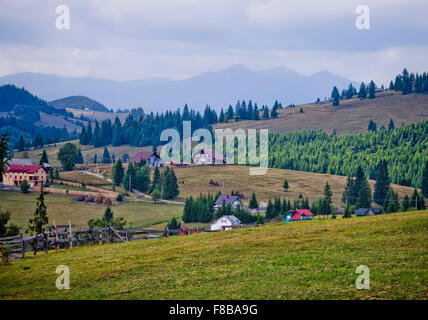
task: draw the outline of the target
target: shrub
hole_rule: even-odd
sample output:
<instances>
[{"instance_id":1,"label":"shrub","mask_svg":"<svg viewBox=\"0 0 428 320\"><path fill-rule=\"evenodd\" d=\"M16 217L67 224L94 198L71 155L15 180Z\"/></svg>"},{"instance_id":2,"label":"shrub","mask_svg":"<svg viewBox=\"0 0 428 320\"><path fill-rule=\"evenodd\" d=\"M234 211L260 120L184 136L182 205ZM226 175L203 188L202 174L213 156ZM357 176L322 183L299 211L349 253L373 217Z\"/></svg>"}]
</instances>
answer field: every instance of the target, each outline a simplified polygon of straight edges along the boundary
<instances>
[{"instance_id":1,"label":"shrub","mask_svg":"<svg viewBox=\"0 0 428 320\"><path fill-rule=\"evenodd\" d=\"M122 202L123 201L123 197L122 194L118 194L116 198L116 199L118 202Z\"/></svg>"},{"instance_id":2,"label":"shrub","mask_svg":"<svg viewBox=\"0 0 428 320\"><path fill-rule=\"evenodd\" d=\"M112 204L112 202L110 198L106 198L104 204L105 202L105 205L111 206Z\"/></svg>"},{"instance_id":3,"label":"shrub","mask_svg":"<svg viewBox=\"0 0 428 320\"><path fill-rule=\"evenodd\" d=\"M86 202L90 203L88 202L94 202L94 197L93 196L89 196L87 197L86 198Z\"/></svg>"},{"instance_id":4,"label":"shrub","mask_svg":"<svg viewBox=\"0 0 428 320\"><path fill-rule=\"evenodd\" d=\"M26 179L24 179L20 187L22 193L28 193L29 191L29 185Z\"/></svg>"},{"instance_id":5,"label":"shrub","mask_svg":"<svg viewBox=\"0 0 428 320\"><path fill-rule=\"evenodd\" d=\"M82 202L85 201L85 196L83 195L78 195L76 199L76 201Z\"/></svg>"},{"instance_id":6,"label":"shrub","mask_svg":"<svg viewBox=\"0 0 428 320\"><path fill-rule=\"evenodd\" d=\"M100 204L102 204L104 199L101 195L98 195L95 199L95 203Z\"/></svg>"}]
</instances>

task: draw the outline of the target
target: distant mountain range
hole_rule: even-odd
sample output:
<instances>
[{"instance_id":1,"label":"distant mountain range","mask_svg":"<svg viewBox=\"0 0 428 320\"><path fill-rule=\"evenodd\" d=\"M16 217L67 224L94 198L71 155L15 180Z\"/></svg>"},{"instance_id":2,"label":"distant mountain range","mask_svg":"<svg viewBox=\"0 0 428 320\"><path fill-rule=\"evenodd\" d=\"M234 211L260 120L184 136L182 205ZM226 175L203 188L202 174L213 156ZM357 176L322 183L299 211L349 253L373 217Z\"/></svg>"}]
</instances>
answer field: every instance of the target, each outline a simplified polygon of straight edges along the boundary
<instances>
[{"instance_id":1,"label":"distant mountain range","mask_svg":"<svg viewBox=\"0 0 428 320\"><path fill-rule=\"evenodd\" d=\"M252 71L241 65L235 65L228 68L214 72L208 72L182 80L173 80L166 78L151 78L142 80L124 81L116 81L103 79L67 77L49 74L29 73L14 74L0 77L0 85L10 83L25 88L40 97L48 101L70 96L86 96L96 100L110 109L142 107L146 111L164 111L183 107L186 102L191 108L202 111L206 104L218 110L222 107L227 108L229 104L233 105L239 100L252 100L260 105L265 104L271 106L276 99L284 105L305 103L315 101L318 97L322 100L326 97L330 97L332 88L335 84L340 90L347 87L352 81L326 71L322 71L308 76L303 76L292 70L282 67L259 71Z\"/></svg>"},{"instance_id":2,"label":"distant mountain range","mask_svg":"<svg viewBox=\"0 0 428 320\"><path fill-rule=\"evenodd\" d=\"M67 108L80 109L84 110L86 109L94 111L109 112L109 110L103 105L96 101L84 96L71 96L64 98L55 100L48 102L49 105L56 108L60 108L64 109Z\"/></svg>"}]
</instances>

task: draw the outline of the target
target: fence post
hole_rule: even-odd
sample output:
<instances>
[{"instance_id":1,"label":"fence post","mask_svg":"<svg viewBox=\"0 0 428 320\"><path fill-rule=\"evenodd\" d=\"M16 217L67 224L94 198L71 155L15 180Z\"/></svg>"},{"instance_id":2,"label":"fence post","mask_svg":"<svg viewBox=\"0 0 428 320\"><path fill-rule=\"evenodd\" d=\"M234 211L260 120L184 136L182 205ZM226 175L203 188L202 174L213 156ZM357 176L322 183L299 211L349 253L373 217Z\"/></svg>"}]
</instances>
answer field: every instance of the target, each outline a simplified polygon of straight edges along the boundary
<instances>
[{"instance_id":1,"label":"fence post","mask_svg":"<svg viewBox=\"0 0 428 320\"><path fill-rule=\"evenodd\" d=\"M37 233L33 241L33 253L35 257L37 253L38 237L38 236Z\"/></svg>"},{"instance_id":2,"label":"fence post","mask_svg":"<svg viewBox=\"0 0 428 320\"><path fill-rule=\"evenodd\" d=\"M125 228L125 233L126 241L130 242L129 241L129 235L128 230L129 229Z\"/></svg>"},{"instance_id":3,"label":"fence post","mask_svg":"<svg viewBox=\"0 0 428 320\"><path fill-rule=\"evenodd\" d=\"M99 245L102 245L102 230L100 230L98 231Z\"/></svg>"},{"instance_id":4,"label":"fence post","mask_svg":"<svg viewBox=\"0 0 428 320\"><path fill-rule=\"evenodd\" d=\"M71 221L69 220L69 245L70 249L72 249L73 245L73 236L72 232Z\"/></svg>"},{"instance_id":5,"label":"fence post","mask_svg":"<svg viewBox=\"0 0 428 320\"><path fill-rule=\"evenodd\" d=\"M45 254L49 253L48 252L48 234L45 232L43 232L43 240L44 244L43 242L44 250Z\"/></svg>"},{"instance_id":6,"label":"fence post","mask_svg":"<svg viewBox=\"0 0 428 320\"><path fill-rule=\"evenodd\" d=\"M56 222L54 219L53 223L55 235L55 248L57 252L59 248L58 235L56 224Z\"/></svg>"},{"instance_id":7,"label":"fence post","mask_svg":"<svg viewBox=\"0 0 428 320\"><path fill-rule=\"evenodd\" d=\"M81 229L79 226L79 230L77 232L77 243L78 247L80 247L81 235Z\"/></svg>"},{"instance_id":8,"label":"fence post","mask_svg":"<svg viewBox=\"0 0 428 320\"><path fill-rule=\"evenodd\" d=\"M109 232L110 242L113 243L114 241L114 234L111 226L111 224L109 228Z\"/></svg>"},{"instance_id":9,"label":"fence post","mask_svg":"<svg viewBox=\"0 0 428 320\"><path fill-rule=\"evenodd\" d=\"M169 228L167 225L166 230L166 237L169 237Z\"/></svg>"},{"instance_id":10,"label":"fence post","mask_svg":"<svg viewBox=\"0 0 428 320\"><path fill-rule=\"evenodd\" d=\"M21 249L22 250L21 257L23 259L25 255L25 248L24 244L23 235L24 234L20 233Z\"/></svg>"},{"instance_id":11,"label":"fence post","mask_svg":"<svg viewBox=\"0 0 428 320\"><path fill-rule=\"evenodd\" d=\"M93 245L93 240L94 242L93 235L93 228L90 228L88 232L89 236L89 240L88 243L89 245Z\"/></svg>"}]
</instances>

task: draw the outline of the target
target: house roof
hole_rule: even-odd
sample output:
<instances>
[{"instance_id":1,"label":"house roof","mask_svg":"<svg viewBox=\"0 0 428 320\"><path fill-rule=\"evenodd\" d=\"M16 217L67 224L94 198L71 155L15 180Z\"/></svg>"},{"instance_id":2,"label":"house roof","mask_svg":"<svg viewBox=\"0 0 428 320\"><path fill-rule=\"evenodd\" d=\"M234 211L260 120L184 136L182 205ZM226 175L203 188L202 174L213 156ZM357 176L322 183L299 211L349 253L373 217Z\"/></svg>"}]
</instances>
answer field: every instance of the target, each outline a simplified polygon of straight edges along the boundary
<instances>
[{"instance_id":1,"label":"house roof","mask_svg":"<svg viewBox=\"0 0 428 320\"><path fill-rule=\"evenodd\" d=\"M158 158L160 158L158 154L156 152L146 151L138 151L130 160L130 161L135 163L139 163L142 159L147 160L153 155Z\"/></svg>"},{"instance_id":2,"label":"house roof","mask_svg":"<svg viewBox=\"0 0 428 320\"><path fill-rule=\"evenodd\" d=\"M193 155L193 157L199 154L206 154L210 155L213 159L222 160L223 160L223 155L215 150L216 149L202 149Z\"/></svg>"},{"instance_id":3,"label":"house roof","mask_svg":"<svg viewBox=\"0 0 428 320\"><path fill-rule=\"evenodd\" d=\"M306 209L298 209L294 210L290 210L287 214L288 214L292 213L291 220L300 220L300 218L302 215L309 216L313 216L312 212L310 210Z\"/></svg>"},{"instance_id":4,"label":"house roof","mask_svg":"<svg viewBox=\"0 0 428 320\"><path fill-rule=\"evenodd\" d=\"M11 164L13 165L8 165L6 168L6 172L23 173L27 173L32 174L36 172L40 169L43 169L43 166L39 165L21 165Z\"/></svg>"},{"instance_id":5,"label":"house roof","mask_svg":"<svg viewBox=\"0 0 428 320\"><path fill-rule=\"evenodd\" d=\"M369 209L370 208L360 208L356 210L355 213L356 216L361 216L366 215L366 214Z\"/></svg>"},{"instance_id":6,"label":"house roof","mask_svg":"<svg viewBox=\"0 0 428 320\"><path fill-rule=\"evenodd\" d=\"M27 158L13 158L7 163L10 165L33 165L33 163L31 159Z\"/></svg>"},{"instance_id":7,"label":"house roof","mask_svg":"<svg viewBox=\"0 0 428 320\"><path fill-rule=\"evenodd\" d=\"M242 202L241 201L238 196L220 195L217 199L215 203L215 205L221 206L223 203L224 201L225 205L234 205L232 204L236 201Z\"/></svg>"},{"instance_id":8,"label":"house roof","mask_svg":"<svg viewBox=\"0 0 428 320\"><path fill-rule=\"evenodd\" d=\"M384 211L380 208L374 208L372 209L373 213L378 214L382 213Z\"/></svg>"},{"instance_id":9,"label":"house roof","mask_svg":"<svg viewBox=\"0 0 428 320\"><path fill-rule=\"evenodd\" d=\"M241 224L241 222L236 216L232 215L227 215L229 216L223 216L218 219L218 220L225 219L229 220L232 225L237 225Z\"/></svg>"}]
</instances>

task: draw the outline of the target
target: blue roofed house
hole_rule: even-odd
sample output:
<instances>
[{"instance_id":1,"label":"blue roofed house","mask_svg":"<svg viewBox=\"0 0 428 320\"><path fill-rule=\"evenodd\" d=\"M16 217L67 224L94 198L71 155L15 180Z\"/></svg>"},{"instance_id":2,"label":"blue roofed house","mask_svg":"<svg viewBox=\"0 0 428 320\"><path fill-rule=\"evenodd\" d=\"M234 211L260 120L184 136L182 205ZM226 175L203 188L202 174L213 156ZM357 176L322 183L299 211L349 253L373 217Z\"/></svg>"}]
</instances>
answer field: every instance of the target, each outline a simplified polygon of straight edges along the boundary
<instances>
[{"instance_id":1,"label":"blue roofed house","mask_svg":"<svg viewBox=\"0 0 428 320\"><path fill-rule=\"evenodd\" d=\"M216 210L220 208L223 204L224 202L225 206L229 205L234 209L238 208L238 206L242 208L243 206L242 202L238 196L220 195L217 199L214 206L214 210Z\"/></svg>"}]
</instances>

